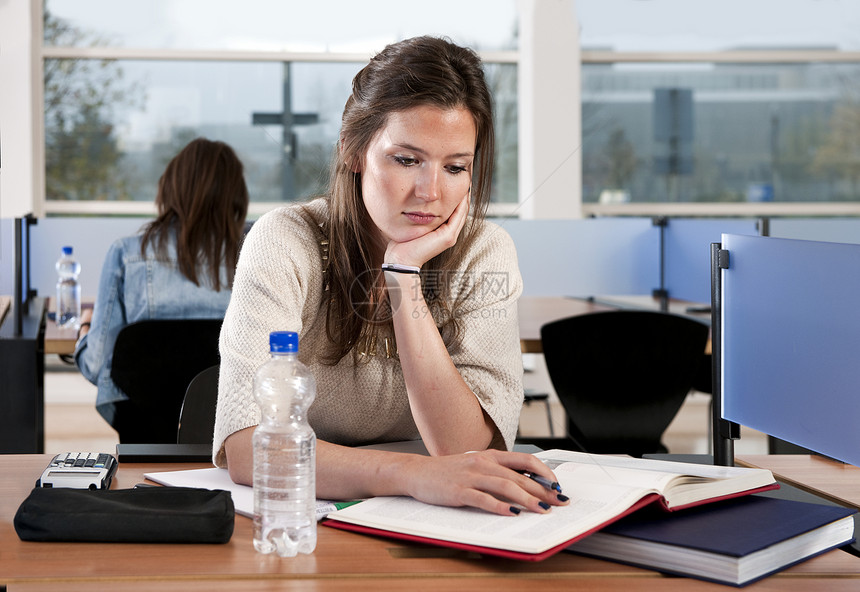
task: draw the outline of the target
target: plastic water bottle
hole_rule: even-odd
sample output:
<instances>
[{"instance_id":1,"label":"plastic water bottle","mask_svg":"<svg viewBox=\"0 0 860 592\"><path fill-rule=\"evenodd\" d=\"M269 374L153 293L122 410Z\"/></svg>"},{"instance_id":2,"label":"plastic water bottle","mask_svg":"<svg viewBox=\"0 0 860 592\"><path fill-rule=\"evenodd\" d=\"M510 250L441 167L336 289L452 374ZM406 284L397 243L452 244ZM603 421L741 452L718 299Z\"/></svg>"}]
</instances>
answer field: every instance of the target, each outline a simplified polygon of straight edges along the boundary
<instances>
[{"instance_id":1,"label":"plastic water bottle","mask_svg":"<svg viewBox=\"0 0 860 592\"><path fill-rule=\"evenodd\" d=\"M261 410L261 420L253 435L254 548L259 552L266 554L274 552L283 557L291 557L299 553L312 553L316 545L316 516L315 457L316 437L307 420L307 411L316 394L316 382L310 371L298 358L298 335L293 332L271 332L270 337L271 359L258 369L254 382L254 396Z\"/></svg>"},{"instance_id":2,"label":"plastic water bottle","mask_svg":"<svg viewBox=\"0 0 860 592\"><path fill-rule=\"evenodd\" d=\"M81 299L80 286L78 278L80 271L80 264L73 256L73 250L71 246L63 246L62 253L55 266L58 276L58 281L56 287L56 323L61 328L78 328L81 315Z\"/></svg>"}]
</instances>

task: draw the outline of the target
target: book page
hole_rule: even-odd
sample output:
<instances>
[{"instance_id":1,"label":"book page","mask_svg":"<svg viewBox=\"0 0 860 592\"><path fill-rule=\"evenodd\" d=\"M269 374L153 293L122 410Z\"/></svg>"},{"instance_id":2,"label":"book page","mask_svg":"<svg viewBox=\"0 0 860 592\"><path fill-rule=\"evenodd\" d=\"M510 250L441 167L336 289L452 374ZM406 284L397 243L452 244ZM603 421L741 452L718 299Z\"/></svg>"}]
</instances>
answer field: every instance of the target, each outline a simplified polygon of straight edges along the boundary
<instances>
[{"instance_id":1,"label":"book page","mask_svg":"<svg viewBox=\"0 0 860 592\"><path fill-rule=\"evenodd\" d=\"M516 516L501 516L471 508L454 508L431 505L406 497L376 497L333 513L329 517L345 522L419 536L480 546L530 553L538 553L570 540L599 526L625 511L650 492L647 488L631 487L619 482L592 481L584 479L573 471L557 473L562 490L572 499L568 506L553 507L548 514L539 514L525 511Z\"/></svg>"},{"instance_id":2,"label":"book page","mask_svg":"<svg viewBox=\"0 0 860 592\"><path fill-rule=\"evenodd\" d=\"M574 489L570 492L563 490L566 495L576 494L579 489L589 484L612 484L648 492L661 493L679 476L675 474L628 468L620 468L609 465L589 464L568 462L558 465L553 471L561 481L561 475L565 475L565 481L572 480Z\"/></svg>"},{"instance_id":3,"label":"book page","mask_svg":"<svg viewBox=\"0 0 860 592\"><path fill-rule=\"evenodd\" d=\"M562 450L549 450L534 454L552 469L564 462L574 462L584 464L591 464L610 467L628 468L702 477L713 479L726 479L746 475L751 469L739 467L730 467L636 458L624 456L593 454Z\"/></svg>"},{"instance_id":4,"label":"book page","mask_svg":"<svg viewBox=\"0 0 860 592\"><path fill-rule=\"evenodd\" d=\"M773 484L775 480L770 470L719 466L635 458L623 456L590 454L563 450L550 450L535 455L556 473L591 467L591 471L581 473L583 479L612 481L634 486L654 488L664 495L668 507L675 507L745 491Z\"/></svg>"}]
</instances>

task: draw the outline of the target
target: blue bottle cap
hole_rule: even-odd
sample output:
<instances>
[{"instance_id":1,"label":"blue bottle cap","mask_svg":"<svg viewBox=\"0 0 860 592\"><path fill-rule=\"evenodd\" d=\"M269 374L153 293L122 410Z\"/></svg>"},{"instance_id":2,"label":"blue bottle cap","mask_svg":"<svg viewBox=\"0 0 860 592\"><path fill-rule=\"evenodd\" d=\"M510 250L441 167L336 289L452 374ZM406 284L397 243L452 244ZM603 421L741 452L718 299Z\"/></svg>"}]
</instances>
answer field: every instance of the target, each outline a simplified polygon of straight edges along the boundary
<instances>
[{"instance_id":1,"label":"blue bottle cap","mask_svg":"<svg viewBox=\"0 0 860 592\"><path fill-rule=\"evenodd\" d=\"M288 331L276 331L270 333L270 352L275 353L298 353L298 335L296 332Z\"/></svg>"},{"instance_id":2,"label":"blue bottle cap","mask_svg":"<svg viewBox=\"0 0 860 592\"><path fill-rule=\"evenodd\" d=\"M71 255L73 252L73 248L70 246L66 246L62 247L62 253L65 255Z\"/></svg>"}]
</instances>

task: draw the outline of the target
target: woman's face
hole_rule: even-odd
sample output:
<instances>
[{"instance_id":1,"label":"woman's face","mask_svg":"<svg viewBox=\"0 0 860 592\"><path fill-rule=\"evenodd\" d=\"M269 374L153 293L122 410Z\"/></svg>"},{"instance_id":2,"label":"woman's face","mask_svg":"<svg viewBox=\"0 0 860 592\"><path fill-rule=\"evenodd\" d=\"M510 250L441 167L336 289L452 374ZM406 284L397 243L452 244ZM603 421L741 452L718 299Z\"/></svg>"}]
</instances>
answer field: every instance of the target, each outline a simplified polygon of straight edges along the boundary
<instances>
[{"instance_id":1,"label":"woman's face","mask_svg":"<svg viewBox=\"0 0 860 592\"><path fill-rule=\"evenodd\" d=\"M445 222L470 189L476 141L476 127L471 113L463 108L446 109L430 106L420 106L390 114L387 122L370 143L362 170L362 190L364 204L375 226L382 250L390 242L406 242L427 234Z\"/></svg>"}]
</instances>

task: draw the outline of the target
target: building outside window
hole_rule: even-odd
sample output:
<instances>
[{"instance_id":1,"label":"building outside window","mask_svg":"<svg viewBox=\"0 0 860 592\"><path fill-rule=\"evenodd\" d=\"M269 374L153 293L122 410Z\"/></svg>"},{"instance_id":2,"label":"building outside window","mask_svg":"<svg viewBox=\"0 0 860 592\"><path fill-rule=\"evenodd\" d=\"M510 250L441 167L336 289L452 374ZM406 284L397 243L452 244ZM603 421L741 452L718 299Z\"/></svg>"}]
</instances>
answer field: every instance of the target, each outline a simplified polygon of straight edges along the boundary
<instances>
[{"instance_id":1,"label":"building outside window","mask_svg":"<svg viewBox=\"0 0 860 592\"><path fill-rule=\"evenodd\" d=\"M725 214L752 212L756 205L813 204L807 213L826 212L827 206L860 202L860 37L860 4L828 0L746 1L728 0L689 3L678 0L639 2L624 0L577 0L582 52L583 204L595 212L629 204L664 204L670 213L674 204L723 205Z\"/></svg>"},{"instance_id":2,"label":"building outside window","mask_svg":"<svg viewBox=\"0 0 860 592\"><path fill-rule=\"evenodd\" d=\"M648 202L841 202L858 200L860 125L860 64L666 64L662 67L622 64L583 66L583 202L590 203L619 201ZM660 101L661 93L670 97Z\"/></svg>"}]
</instances>

